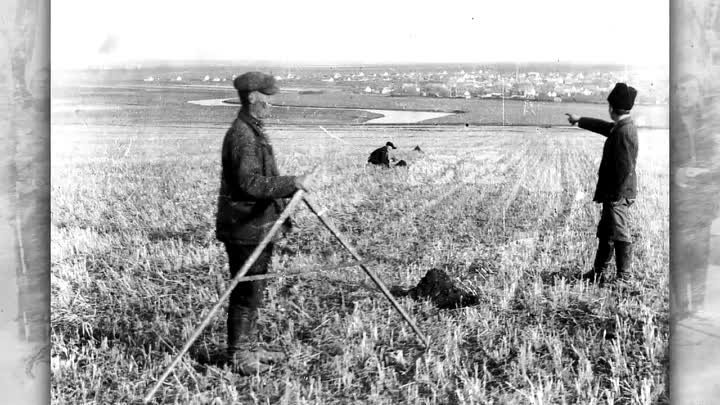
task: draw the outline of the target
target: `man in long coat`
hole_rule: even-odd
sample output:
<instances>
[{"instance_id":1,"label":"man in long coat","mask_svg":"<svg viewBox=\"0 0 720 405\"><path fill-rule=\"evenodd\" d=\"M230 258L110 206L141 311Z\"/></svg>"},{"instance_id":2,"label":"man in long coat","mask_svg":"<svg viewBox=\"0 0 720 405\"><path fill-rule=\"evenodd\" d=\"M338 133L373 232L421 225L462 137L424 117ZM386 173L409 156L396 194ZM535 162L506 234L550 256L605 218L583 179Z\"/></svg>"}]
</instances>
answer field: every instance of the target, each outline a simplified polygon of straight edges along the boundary
<instances>
[{"instance_id":1,"label":"man in long coat","mask_svg":"<svg viewBox=\"0 0 720 405\"><path fill-rule=\"evenodd\" d=\"M687 74L680 77L675 86L675 94L671 116L671 151L670 155L672 184L671 191L672 211L670 215L671 221L671 243L673 250L671 261L671 274L673 305L673 314L679 319L702 310L705 296L705 288L710 252L710 227L718 212L718 167L714 164L717 160L718 150L715 132L720 116L712 110L708 111L703 95L703 85L697 76Z\"/></svg>"},{"instance_id":2,"label":"man in long coat","mask_svg":"<svg viewBox=\"0 0 720 405\"><path fill-rule=\"evenodd\" d=\"M631 248L632 240L629 219L629 209L636 199L637 189L636 161L638 153L638 143L637 130L630 114L637 94L637 90L622 83L617 83L608 96L609 112L612 122L568 114L568 119L571 125L577 124L581 128L603 135L607 138L604 144L602 157L598 173L598 180L594 196L594 201L602 204L602 211L596 234L599 240L593 268L582 276L583 280L601 283L605 281L604 272L610 264L614 249L617 269L617 279L621 280L627 278L631 263Z\"/></svg>"},{"instance_id":3,"label":"man in long coat","mask_svg":"<svg viewBox=\"0 0 720 405\"><path fill-rule=\"evenodd\" d=\"M249 72L237 77L233 83L238 93L242 106L230 129L226 133L222 148L222 174L218 202L216 222L216 238L224 243L228 257L230 274L234 277L279 216L285 205L284 199L291 197L298 189L307 189L310 182L309 176L281 176L278 170L272 147L263 127L263 119L269 117L269 104L266 97L279 91L272 76L258 72ZM270 364L283 358L282 353L266 350L255 343L258 309L262 304L265 286L264 281L240 282L230 296L227 323L227 352L229 361L239 373L248 375L267 370ZM273 246L271 242L246 274L251 275L266 274L271 261ZM284 231L291 226L286 222Z\"/></svg>"}]
</instances>

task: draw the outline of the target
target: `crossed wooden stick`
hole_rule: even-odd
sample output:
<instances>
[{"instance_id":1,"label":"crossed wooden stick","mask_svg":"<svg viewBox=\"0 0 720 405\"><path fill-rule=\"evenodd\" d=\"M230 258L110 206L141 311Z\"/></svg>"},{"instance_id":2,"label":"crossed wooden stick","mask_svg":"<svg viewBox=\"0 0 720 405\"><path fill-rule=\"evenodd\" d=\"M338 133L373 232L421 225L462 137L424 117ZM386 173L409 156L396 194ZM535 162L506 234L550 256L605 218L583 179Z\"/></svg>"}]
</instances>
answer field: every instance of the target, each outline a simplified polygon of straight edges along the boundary
<instances>
[{"instance_id":1,"label":"crossed wooden stick","mask_svg":"<svg viewBox=\"0 0 720 405\"><path fill-rule=\"evenodd\" d=\"M345 248L356 260L355 265L361 267L410 326L426 348L428 347L428 341L413 321L395 299L384 284L373 271L366 266L360 256L329 219L325 217L325 210L320 208L303 190L298 190L294 195L275 223L238 272L233 278L223 294L219 298L217 302L188 339L180 351L171 363L165 370L153 387L144 398L143 402L148 403L174 368L211 321L214 315L228 298L238 283L259 277L257 276L244 277L245 275L283 224L300 202L304 201L309 208ZM269 278L268 274L261 278Z\"/></svg>"}]
</instances>

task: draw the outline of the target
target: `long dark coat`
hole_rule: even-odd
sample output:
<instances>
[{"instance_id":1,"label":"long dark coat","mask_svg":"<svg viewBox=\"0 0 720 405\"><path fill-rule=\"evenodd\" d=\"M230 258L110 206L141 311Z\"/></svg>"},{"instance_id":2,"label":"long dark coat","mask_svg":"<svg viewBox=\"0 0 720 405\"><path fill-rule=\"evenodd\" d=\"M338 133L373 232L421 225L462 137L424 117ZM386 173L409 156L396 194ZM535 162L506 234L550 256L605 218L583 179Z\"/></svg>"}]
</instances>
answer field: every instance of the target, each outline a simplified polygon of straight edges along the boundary
<instances>
[{"instance_id":1,"label":"long dark coat","mask_svg":"<svg viewBox=\"0 0 720 405\"><path fill-rule=\"evenodd\" d=\"M284 198L289 198L297 190L294 176L280 176L270 143L262 128L262 123L241 110L225 136L222 149L222 172L216 219L216 236L221 242L251 245L259 243L276 221L285 205ZM290 225L287 221L286 228Z\"/></svg>"},{"instance_id":2,"label":"long dark coat","mask_svg":"<svg viewBox=\"0 0 720 405\"><path fill-rule=\"evenodd\" d=\"M718 201L717 196L720 191L720 173L713 163L717 160L719 152L715 134L715 129L720 121L720 117L710 112L704 112L699 108L691 113L685 114L675 109L671 110L670 131L670 159L672 174L682 167L693 166L710 169L709 173L686 179L685 186L672 183L670 190L671 211L670 216L670 242L673 247L670 263L670 277L674 287L671 294L679 296L677 306L681 310L686 309L687 300L684 295L690 285L694 306L704 299L706 279L711 256L710 239L710 226L718 215ZM692 162L691 134L694 136L694 146L696 162ZM685 123L691 121L697 124L692 133Z\"/></svg>"},{"instance_id":3,"label":"long dark coat","mask_svg":"<svg viewBox=\"0 0 720 405\"><path fill-rule=\"evenodd\" d=\"M599 203L606 202L615 202L622 198L633 199L637 196L637 186L636 162L639 149L637 131L632 118L628 117L616 123L590 118L582 117L578 123L579 127L608 137L604 144L602 157L598 173L598 180L594 196L594 201Z\"/></svg>"}]
</instances>

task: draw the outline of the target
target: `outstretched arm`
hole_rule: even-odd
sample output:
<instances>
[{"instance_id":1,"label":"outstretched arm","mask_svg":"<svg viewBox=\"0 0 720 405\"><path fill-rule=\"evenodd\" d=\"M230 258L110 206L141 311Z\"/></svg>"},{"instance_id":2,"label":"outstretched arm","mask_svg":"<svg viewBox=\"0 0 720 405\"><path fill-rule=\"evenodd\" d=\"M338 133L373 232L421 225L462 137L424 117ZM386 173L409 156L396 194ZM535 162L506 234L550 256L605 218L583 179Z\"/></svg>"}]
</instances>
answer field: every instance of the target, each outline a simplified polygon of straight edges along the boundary
<instances>
[{"instance_id":1,"label":"outstretched arm","mask_svg":"<svg viewBox=\"0 0 720 405\"><path fill-rule=\"evenodd\" d=\"M566 113L568 120L571 125L577 125L581 128L600 134L607 137L612 129L614 125L614 123L592 118L582 117L574 114Z\"/></svg>"}]
</instances>

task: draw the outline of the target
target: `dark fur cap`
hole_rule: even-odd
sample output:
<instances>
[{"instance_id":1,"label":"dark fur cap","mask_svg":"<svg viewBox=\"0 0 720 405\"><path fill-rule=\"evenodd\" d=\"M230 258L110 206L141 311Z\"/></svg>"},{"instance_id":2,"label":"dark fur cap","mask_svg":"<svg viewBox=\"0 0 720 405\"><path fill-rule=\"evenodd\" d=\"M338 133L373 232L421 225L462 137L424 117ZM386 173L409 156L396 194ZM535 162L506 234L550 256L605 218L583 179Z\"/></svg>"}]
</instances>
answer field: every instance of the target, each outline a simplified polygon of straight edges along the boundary
<instances>
[{"instance_id":1,"label":"dark fur cap","mask_svg":"<svg viewBox=\"0 0 720 405\"><path fill-rule=\"evenodd\" d=\"M627 86L625 83L617 83L613 89L608 96L607 100L612 108L619 110L625 110L630 111L633 107L637 92L635 88Z\"/></svg>"}]
</instances>

